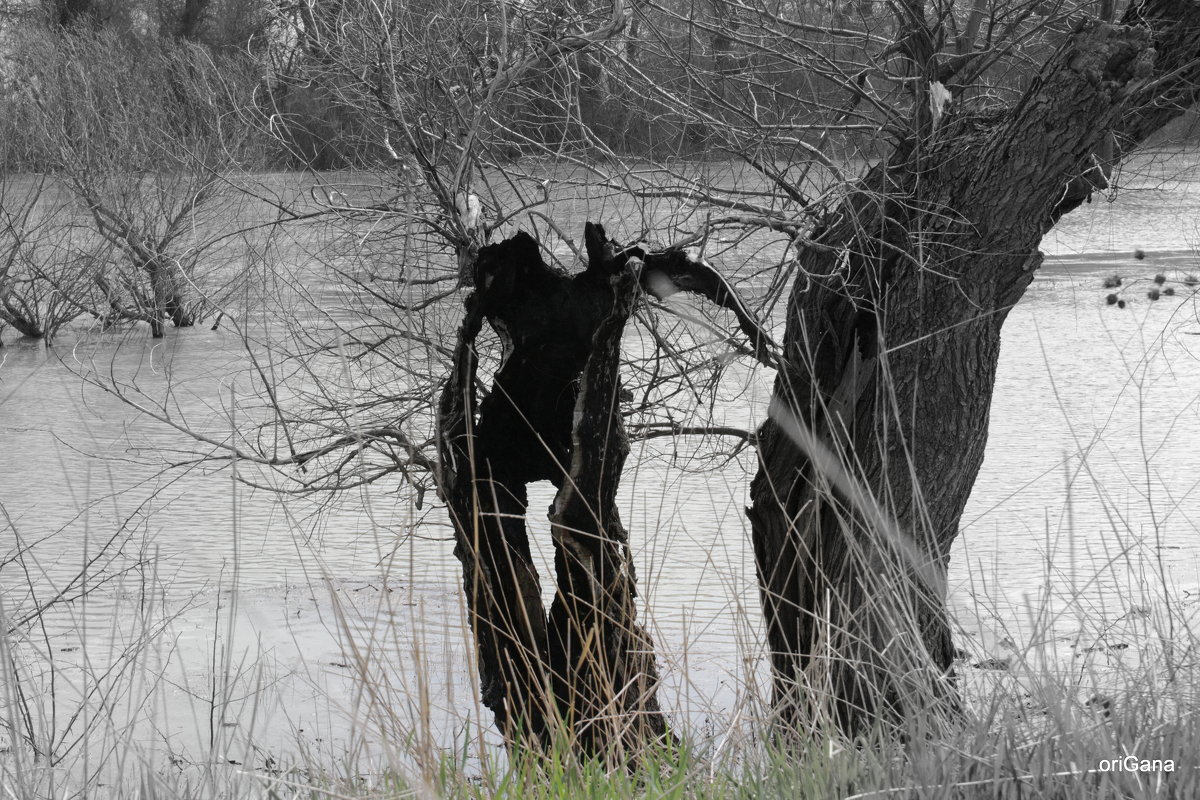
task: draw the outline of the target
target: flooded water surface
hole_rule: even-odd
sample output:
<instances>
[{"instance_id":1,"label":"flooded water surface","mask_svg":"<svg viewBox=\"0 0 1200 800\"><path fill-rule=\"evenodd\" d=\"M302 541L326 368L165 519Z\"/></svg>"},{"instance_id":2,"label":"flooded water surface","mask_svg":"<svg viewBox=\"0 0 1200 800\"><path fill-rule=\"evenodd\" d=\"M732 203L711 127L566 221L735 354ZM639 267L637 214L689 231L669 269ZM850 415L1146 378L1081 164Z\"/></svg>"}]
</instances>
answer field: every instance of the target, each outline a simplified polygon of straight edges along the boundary
<instances>
[{"instance_id":1,"label":"flooded water surface","mask_svg":"<svg viewBox=\"0 0 1200 800\"><path fill-rule=\"evenodd\" d=\"M445 516L428 497L419 509L396 479L350 489L340 495L272 492L272 472L253 464L205 459L247 429L242 403L263 367L236 329L178 331L157 342L144 332L70 331L55 348L8 340L0 351L0 600L6 620L46 605L42 626L23 629L18 661L33 677L51 658L113 687L129 720L157 718L155 730L138 734L170 756L222 746L255 764L271 753L342 752L425 729L443 747L472 734L464 721L476 713L469 644ZM1113 205L1099 200L1066 219L1045 243L1047 263L1006 323L987 454L952 556L952 602L965 644L981 655L1031 635L1057 637L1066 649L1111 621L1200 595L1200 320L1190 275L1200 277L1196 223L1200 218L1200 183L1192 160L1147 164ZM622 487L621 510L636 546L644 610L666 668L665 702L679 721L698 731L729 712L763 680L757 598L745 516L753 454L733 451L717 468L694 457L687 443L659 440L634 446ZM771 375L737 362L724 373L717 418L747 429L764 419ZM1123 310L1107 304L1103 282L1120 274ZM1153 302L1147 296L1160 272L1177 292ZM531 510L549 506L554 492L548 484L531 490ZM534 529L544 566L549 564L548 530ZM104 672L115 663L131 663L126 678ZM137 705L142 696L159 698L152 714ZM1046 606L1054 610L1052 625L1033 617ZM430 334L448 338L452 323ZM363 696L363 677L378 689ZM633 330L626 347L643 346Z\"/></svg>"}]
</instances>

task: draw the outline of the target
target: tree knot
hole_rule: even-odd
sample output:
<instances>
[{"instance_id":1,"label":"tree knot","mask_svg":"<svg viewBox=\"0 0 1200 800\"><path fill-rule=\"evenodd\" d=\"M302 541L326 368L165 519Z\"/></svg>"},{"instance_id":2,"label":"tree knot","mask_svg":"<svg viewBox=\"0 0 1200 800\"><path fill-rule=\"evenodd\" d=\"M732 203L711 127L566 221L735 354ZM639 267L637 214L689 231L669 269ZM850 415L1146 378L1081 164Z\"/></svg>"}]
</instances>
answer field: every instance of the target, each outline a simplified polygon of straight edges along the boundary
<instances>
[{"instance_id":1,"label":"tree knot","mask_svg":"<svg viewBox=\"0 0 1200 800\"><path fill-rule=\"evenodd\" d=\"M1074 36L1075 55L1068 62L1069 68L1082 76L1092 85L1107 83L1122 86L1136 79L1147 77L1153 70L1155 53L1151 45L1152 35L1149 29L1139 26L1114 25L1096 22L1085 22L1078 27Z\"/></svg>"}]
</instances>

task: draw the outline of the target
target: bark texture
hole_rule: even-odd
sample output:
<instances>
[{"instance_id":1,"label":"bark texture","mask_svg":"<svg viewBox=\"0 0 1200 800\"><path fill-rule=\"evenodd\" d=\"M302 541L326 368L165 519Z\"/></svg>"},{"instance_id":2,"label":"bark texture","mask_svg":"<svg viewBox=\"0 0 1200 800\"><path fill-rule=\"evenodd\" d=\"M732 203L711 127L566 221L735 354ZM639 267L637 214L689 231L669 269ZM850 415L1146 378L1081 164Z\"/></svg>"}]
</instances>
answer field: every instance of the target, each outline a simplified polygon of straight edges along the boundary
<instances>
[{"instance_id":1,"label":"bark texture","mask_svg":"<svg viewBox=\"0 0 1200 800\"><path fill-rule=\"evenodd\" d=\"M598 226L588 226L589 267L573 277L552 270L542 261L536 242L525 233L480 250L451 372L439 405L439 439L442 450L442 490L450 509L478 653L483 698L509 742L547 748L559 737L586 754L620 757L667 733L655 694L658 680L651 639L636 621L636 582L627 538L614 501L628 445L617 406L621 335L639 291L634 261L618 256ZM526 523L528 482L548 479L559 489L551 514L557 593L548 614L542 604L539 576L532 560ZM478 402L475 342L485 319L500 335L504 354L490 393Z\"/></svg>"},{"instance_id":2,"label":"bark texture","mask_svg":"<svg viewBox=\"0 0 1200 800\"><path fill-rule=\"evenodd\" d=\"M751 523L772 659L775 701L785 723L828 718L853 735L880 721L903 726L933 708L951 712L956 703L951 674L953 652L945 605L945 581L949 549L983 458L1003 321L1030 283L1040 262L1039 243L1056 218L1085 200L1094 183L1079 182L1112 134L1124 153L1195 101L1200 59L1200 5L1190 0L1158 0L1132 4L1123 25L1084 23L1049 60L1016 107L984 117L960 110L903 143L853 191L813 238L826 248L809 248L800 257L802 272L790 295L783 355L769 420L759 429L760 468L752 486Z\"/></svg>"}]
</instances>

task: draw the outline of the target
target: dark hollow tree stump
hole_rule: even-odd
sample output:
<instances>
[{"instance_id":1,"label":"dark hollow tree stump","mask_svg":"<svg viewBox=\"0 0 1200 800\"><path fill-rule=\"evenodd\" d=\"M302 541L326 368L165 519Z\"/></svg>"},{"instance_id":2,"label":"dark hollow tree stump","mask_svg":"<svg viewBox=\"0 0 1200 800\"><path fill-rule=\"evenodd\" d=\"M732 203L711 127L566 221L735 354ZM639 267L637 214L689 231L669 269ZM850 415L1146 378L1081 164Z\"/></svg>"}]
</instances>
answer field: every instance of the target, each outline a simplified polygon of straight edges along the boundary
<instances>
[{"instance_id":1,"label":"dark hollow tree stump","mask_svg":"<svg viewBox=\"0 0 1200 800\"><path fill-rule=\"evenodd\" d=\"M627 759L648 743L667 734L656 696L658 680L651 638L636 621L636 579L626 533L614 500L629 446L618 409L621 334L639 293L640 251L618 252L599 226L587 225L589 263L585 272L569 276L544 264L536 242L525 232L480 250L475 269L475 291L468 296L451 372L440 399L441 489L450 511L478 655L483 699L510 745L547 749L558 740L585 754ZM548 615L541 600L540 579L532 560L527 527L528 483L549 479L559 489L551 513L557 592ZM485 399L477 402L475 342L485 319L500 336L503 349L501 366Z\"/></svg>"}]
</instances>

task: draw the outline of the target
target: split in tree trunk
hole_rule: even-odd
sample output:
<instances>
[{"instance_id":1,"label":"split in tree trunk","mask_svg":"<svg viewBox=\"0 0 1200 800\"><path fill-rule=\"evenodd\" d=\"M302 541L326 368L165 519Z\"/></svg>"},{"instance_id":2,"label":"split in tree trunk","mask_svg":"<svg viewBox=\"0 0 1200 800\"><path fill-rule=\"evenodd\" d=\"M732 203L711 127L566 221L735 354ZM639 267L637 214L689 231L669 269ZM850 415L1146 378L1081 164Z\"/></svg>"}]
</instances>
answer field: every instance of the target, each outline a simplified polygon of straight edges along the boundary
<instances>
[{"instance_id":1,"label":"split in tree trunk","mask_svg":"<svg viewBox=\"0 0 1200 800\"><path fill-rule=\"evenodd\" d=\"M636 621L636 583L628 539L614 501L628 447L617 404L621 335L638 293L637 262L614 248L598 226L588 225L589 267L582 274L567 276L544 265L536 242L525 233L480 249L451 373L440 399L441 490L450 510L478 656L483 698L509 743L547 749L560 740L588 756L605 755L621 760L667 734L656 696L658 679L651 638ZM559 489L551 514L557 590L549 615L544 608L526 529L528 483L549 479ZM475 342L485 318L502 338L503 358L490 393L477 404Z\"/></svg>"}]
</instances>

